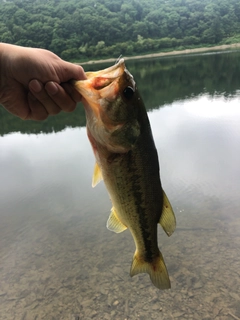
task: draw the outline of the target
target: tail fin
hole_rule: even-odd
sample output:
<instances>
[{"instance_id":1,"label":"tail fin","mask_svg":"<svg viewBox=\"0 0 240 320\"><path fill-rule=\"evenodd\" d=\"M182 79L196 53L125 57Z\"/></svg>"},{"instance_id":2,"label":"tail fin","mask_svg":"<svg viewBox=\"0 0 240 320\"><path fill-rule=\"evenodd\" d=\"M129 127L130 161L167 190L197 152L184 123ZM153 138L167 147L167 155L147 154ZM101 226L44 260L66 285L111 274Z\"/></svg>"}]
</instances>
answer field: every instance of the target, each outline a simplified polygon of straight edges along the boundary
<instances>
[{"instance_id":1,"label":"tail fin","mask_svg":"<svg viewBox=\"0 0 240 320\"><path fill-rule=\"evenodd\" d=\"M145 261L140 258L138 252L136 251L134 255L132 264L130 274L131 277L137 274L142 273L148 273L152 282L157 288L162 289L167 289L171 288L170 280L169 277L167 269L162 255L160 251L159 252L159 256L156 257L151 263Z\"/></svg>"}]
</instances>

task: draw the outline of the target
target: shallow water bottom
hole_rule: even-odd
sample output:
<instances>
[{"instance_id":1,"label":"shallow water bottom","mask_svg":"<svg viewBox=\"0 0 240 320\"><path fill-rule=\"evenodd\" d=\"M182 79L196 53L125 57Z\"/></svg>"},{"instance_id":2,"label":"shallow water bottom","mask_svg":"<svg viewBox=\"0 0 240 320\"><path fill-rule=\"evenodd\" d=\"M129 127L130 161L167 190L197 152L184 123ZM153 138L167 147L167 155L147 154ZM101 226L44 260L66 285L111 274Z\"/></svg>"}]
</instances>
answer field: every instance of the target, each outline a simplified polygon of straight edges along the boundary
<instances>
[{"instance_id":1,"label":"shallow water bottom","mask_svg":"<svg viewBox=\"0 0 240 320\"><path fill-rule=\"evenodd\" d=\"M239 290L240 260L236 253L240 245L240 220L233 210L226 220L223 209L213 210L206 202L204 214L199 215L195 208L185 208L177 209L178 228L170 239L159 229L159 242L170 276L172 286L170 290L160 291L152 285L148 275L140 275L130 278L129 273L134 247L133 241L128 231L117 235L104 228L107 217L107 204L105 204L105 213L100 215L95 207L96 220L90 218L88 212L66 214L59 210L48 215L41 213L22 216L21 223L17 221L18 229L13 229L17 218L4 217L1 227L1 245L5 241L0 258L0 309L1 319L21 320L44 319L50 320L57 319L71 320L82 319L196 319L218 319L223 320L240 318L240 294Z\"/></svg>"}]
</instances>

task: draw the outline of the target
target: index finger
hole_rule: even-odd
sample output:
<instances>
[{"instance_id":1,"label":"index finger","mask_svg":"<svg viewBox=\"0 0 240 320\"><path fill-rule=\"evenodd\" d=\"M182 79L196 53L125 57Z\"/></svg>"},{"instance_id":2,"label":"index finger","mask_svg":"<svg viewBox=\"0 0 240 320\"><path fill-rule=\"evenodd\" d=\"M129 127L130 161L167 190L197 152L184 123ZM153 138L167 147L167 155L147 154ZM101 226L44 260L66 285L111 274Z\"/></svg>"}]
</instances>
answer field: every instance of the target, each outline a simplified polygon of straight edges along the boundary
<instances>
[{"instance_id":1,"label":"index finger","mask_svg":"<svg viewBox=\"0 0 240 320\"><path fill-rule=\"evenodd\" d=\"M61 83L61 85L64 89L68 95L70 95L75 102L80 102L82 98L81 94L78 92L72 84L71 82L64 82L66 83Z\"/></svg>"},{"instance_id":2,"label":"index finger","mask_svg":"<svg viewBox=\"0 0 240 320\"><path fill-rule=\"evenodd\" d=\"M76 107L77 101L81 101L81 97L79 93L78 96L74 91L69 84L65 83L61 85L58 84L54 82L50 81L45 84L45 89L50 98L51 98L60 109L66 112L72 112Z\"/></svg>"}]
</instances>

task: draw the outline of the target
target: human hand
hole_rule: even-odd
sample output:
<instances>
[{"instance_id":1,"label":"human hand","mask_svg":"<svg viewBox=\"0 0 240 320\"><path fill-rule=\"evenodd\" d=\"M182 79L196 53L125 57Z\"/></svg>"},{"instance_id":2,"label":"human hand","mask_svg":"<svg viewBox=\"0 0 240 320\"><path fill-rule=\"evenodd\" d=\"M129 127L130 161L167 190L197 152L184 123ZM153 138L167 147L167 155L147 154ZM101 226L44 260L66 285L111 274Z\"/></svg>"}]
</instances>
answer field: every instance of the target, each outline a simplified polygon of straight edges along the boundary
<instances>
[{"instance_id":1,"label":"human hand","mask_svg":"<svg viewBox=\"0 0 240 320\"><path fill-rule=\"evenodd\" d=\"M75 109L77 101L81 101L81 96L68 81L73 79L78 80L86 79L82 67L65 61L61 59L53 53L46 50L34 48L26 48L8 44L0 43L0 102L8 111L22 119L42 120L46 119L49 115L53 115L58 113L62 110L67 112L71 112Z\"/></svg>"}]
</instances>

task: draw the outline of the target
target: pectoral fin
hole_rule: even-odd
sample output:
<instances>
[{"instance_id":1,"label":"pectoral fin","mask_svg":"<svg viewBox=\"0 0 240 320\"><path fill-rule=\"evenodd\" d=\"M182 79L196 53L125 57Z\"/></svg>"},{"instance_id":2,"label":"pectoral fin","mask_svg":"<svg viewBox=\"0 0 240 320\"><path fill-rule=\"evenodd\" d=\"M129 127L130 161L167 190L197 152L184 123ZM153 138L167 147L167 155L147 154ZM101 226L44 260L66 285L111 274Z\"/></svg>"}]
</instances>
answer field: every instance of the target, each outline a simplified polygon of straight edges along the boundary
<instances>
[{"instance_id":1,"label":"pectoral fin","mask_svg":"<svg viewBox=\"0 0 240 320\"><path fill-rule=\"evenodd\" d=\"M159 223L168 236L171 236L174 231L176 227L176 219L171 205L164 191L163 192L163 207L162 212Z\"/></svg>"},{"instance_id":2,"label":"pectoral fin","mask_svg":"<svg viewBox=\"0 0 240 320\"><path fill-rule=\"evenodd\" d=\"M102 176L101 170L97 162L95 164L93 176L92 181L92 187L94 187L103 179Z\"/></svg>"},{"instance_id":3,"label":"pectoral fin","mask_svg":"<svg viewBox=\"0 0 240 320\"><path fill-rule=\"evenodd\" d=\"M107 228L111 231L115 232L116 233L120 233L127 229L127 228L119 219L117 215L114 206L111 210L111 212L107 222Z\"/></svg>"}]
</instances>

